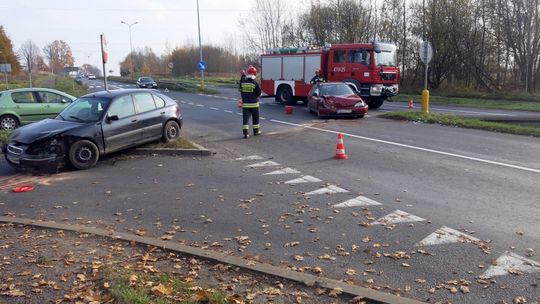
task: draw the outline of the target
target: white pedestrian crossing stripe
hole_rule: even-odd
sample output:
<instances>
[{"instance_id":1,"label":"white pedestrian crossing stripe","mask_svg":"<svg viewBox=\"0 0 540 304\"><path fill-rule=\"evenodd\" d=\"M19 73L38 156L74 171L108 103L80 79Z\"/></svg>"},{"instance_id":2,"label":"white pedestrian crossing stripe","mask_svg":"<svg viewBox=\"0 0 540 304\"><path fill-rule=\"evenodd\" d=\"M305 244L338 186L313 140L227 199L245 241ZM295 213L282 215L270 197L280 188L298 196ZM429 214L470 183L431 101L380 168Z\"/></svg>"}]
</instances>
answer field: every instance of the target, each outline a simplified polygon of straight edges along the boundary
<instances>
[{"instance_id":1,"label":"white pedestrian crossing stripe","mask_svg":"<svg viewBox=\"0 0 540 304\"><path fill-rule=\"evenodd\" d=\"M289 167L286 168L282 169L263 174L264 175L274 175L291 174L297 174L301 172L299 171Z\"/></svg>"},{"instance_id":2,"label":"white pedestrian crossing stripe","mask_svg":"<svg viewBox=\"0 0 540 304\"><path fill-rule=\"evenodd\" d=\"M416 244L415 246L426 246L443 244L456 243L460 242L463 243L474 243L480 241L480 240L467 234L461 232L448 227L443 226Z\"/></svg>"},{"instance_id":3,"label":"white pedestrian crossing stripe","mask_svg":"<svg viewBox=\"0 0 540 304\"><path fill-rule=\"evenodd\" d=\"M332 207L336 208L343 208L350 207L365 206L380 205L382 204L376 201L375 201L363 196L358 196L358 197L351 199L348 200L344 202L337 204Z\"/></svg>"},{"instance_id":4,"label":"white pedestrian crossing stripe","mask_svg":"<svg viewBox=\"0 0 540 304\"><path fill-rule=\"evenodd\" d=\"M494 265L492 265L479 277L484 278L490 278L496 276L505 275L510 273L514 274L533 273L540 272L540 263L537 262L507 251L495 261Z\"/></svg>"},{"instance_id":5,"label":"white pedestrian crossing stripe","mask_svg":"<svg viewBox=\"0 0 540 304\"><path fill-rule=\"evenodd\" d=\"M250 156L242 157L234 159L237 161L250 160L260 160L264 159L264 158L258 155L252 155Z\"/></svg>"},{"instance_id":6,"label":"white pedestrian crossing stripe","mask_svg":"<svg viewBox=\"0 0 540 304\"><path fill-rule=\"evenodd\" d=\"M289 184L294 185L304 183L310 183L319 182L323 181L315 177L308 175L303 176L303 177L290 180L285 182L285 184Z\"/></svg>"},{"instance_id":7,"label":"white pedestrian crossing stripe","mask_svg":"<svg viewBox=\"0 0 540 304\"><path fill-rule=\"evenodd\" d=\"M347 190L334 185L330 185L325 187L303 194L306 196L317 195L326 194L345 193L350 192Z\"/></svg>"},{"instance_id":8,"label":"white pedestrian crossing stripe","mask_svg":"<svg viewBox=\"0 0 540 304\"><path fill-rule=\"evenodd\" d=\"M425 219L419 217L400 210L397 210L381 218L374 222L370 223L370 225L382 225L393 224L404 223L415 222L424 221Z\"/></svg>"},{"instance_id":9,"label":"white pedestrian crossing stripe","mask_svg":"<svg viewBox=\"0 0 540 304\"><path fill-rule=\"evenodd\" d=\"M264 162L253 164L245 166L248 167L253 168L256 167L265 167L274 166L278 166L281 164L271 161L266 161Z\"/></svg>"}]
</instances>

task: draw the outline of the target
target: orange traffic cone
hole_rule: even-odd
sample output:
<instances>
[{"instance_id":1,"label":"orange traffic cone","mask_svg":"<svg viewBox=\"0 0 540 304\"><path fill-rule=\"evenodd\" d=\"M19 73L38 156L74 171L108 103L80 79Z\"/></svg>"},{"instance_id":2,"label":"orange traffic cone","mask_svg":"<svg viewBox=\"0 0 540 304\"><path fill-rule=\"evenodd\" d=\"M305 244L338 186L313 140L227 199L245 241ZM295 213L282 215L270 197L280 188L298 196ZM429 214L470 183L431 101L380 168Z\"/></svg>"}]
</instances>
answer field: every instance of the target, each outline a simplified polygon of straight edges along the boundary
<instances>
[{"instance_id":1,"label":"orange traffic cone","mask_svg":"<svg viewBox=\"0 0 540 304\"><path fill-rule=\"evenodd\" d=\"M413 110L414 108L414 102L412 98L409 100L409 107L408 105L409 110Z\"/></svg>"},{"instance_id":2,"label":"orange traffic cone","mask_svg":"<svg viewBox=\"0 0 540 304\"><path fill-rule=\"evenodd\" d=\"M336 153L335 158L338 159L347 159L348 157L345 152L345 149L343 141L342 134L340 133L338 133L338 140L336 149Z\"/></svg>"}]
</instances>

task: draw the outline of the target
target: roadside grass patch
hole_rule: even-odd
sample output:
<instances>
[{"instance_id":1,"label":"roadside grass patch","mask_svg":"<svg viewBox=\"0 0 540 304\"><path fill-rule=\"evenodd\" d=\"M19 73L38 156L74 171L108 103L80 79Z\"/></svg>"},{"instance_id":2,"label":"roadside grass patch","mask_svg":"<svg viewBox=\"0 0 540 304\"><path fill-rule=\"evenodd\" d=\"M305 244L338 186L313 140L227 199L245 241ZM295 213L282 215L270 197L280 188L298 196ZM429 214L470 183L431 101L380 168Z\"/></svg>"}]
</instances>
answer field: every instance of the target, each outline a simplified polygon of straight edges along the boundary
<instances>
[{"instance_id":1,"label":"roadside grass patch","mask_svg":"<svg viewBox=\"0 0 540 304\"><path fill-rule=\"evenodd\" d=\"M65 92L66 93L74 96L77 97L87 94L87 87L74 82L74 80L68 77L55 77L55 81L53 89Z\"/></svg>"},{"instance_id":2,"label":"roadside grass patch","mask_svg":"<svg viewBox=\"0 0 540 304\"><path fill-rule=\"evenodd\" d=\"M11 135L11 130L0 130L0 147L7 143L10 133Z\"/></svg>"},{"instance_id":3,"label":"roadside grass patch","mask_svg":"<svg viewBox=\"0 0 540 304\"><path fill-rule=\"evenodd\" d=\"M164 142L156 142L148 144L143 146L143 148L160 148L181 149L199 149L189 141L183 138L179 138L166 143Z\"/></svg>"},{"instance_id":4,"label":"roadside grass patch","mask_svg":"<svg viewBox=\"0 0 540 304\"><path fill-rule=\"evenodd\" d=\"M419 122L431 124L436 124L474 129L478 129L510 134L540 137L540 128L535 127L523 126L507 123L483 121L478 119L472 119L464 118L454 115L434 113L425 114L420 112L414 111L416 112L391 112L382 114L377 116L383 118Z\"/></svg>"},{"instance_id":5,"label":"roadside grass patch","mask_svg":"<svg viewBox=\"0 0 540 304\"><path fill-rule=\"evenodd\" d=\"M492 109L511 110L534 111L540 111L540 101L536 101L533 97L527 101L523 101L521 96L507 96L507 100L502 100L498 97L497 99L490 96L485 98L473 97L460 97L438 96L430 96L430 104L439 105L447 105L474 108L485 108ZM400 94L393 99L400 101L408 101L412 99L417 103L421 103L421 95L417 94Z\"/></svg>"},{"instance_id":6,"label":"roadside grass patch","mask_svg":"<svg viewBox=\"0 0 540 304\"><path fill-rule=\"evenodd\" d=\"M162 304L176 303L195 304L209 303L216 304L227 304L232 303L225 294L209 289L207 289L187 283L186 280L179 275L174 275L166 273L147 273L140 271L107 267L105 267L99 270L98 279L98 286L104 292L108 294L118 303L143 304L149 304L153 303Z\"/></svg>"}]
</instances>

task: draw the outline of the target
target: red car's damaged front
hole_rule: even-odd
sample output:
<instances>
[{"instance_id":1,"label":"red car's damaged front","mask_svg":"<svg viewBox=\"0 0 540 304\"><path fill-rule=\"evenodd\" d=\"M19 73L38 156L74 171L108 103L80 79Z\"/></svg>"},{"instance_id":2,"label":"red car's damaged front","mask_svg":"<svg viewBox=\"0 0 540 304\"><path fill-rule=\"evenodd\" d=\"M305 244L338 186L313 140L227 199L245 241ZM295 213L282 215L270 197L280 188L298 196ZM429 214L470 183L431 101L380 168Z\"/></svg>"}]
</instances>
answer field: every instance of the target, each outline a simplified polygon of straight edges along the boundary
<instances>
[{"instance_id":1,"label":"red car's damaged front","mask_svg":"<svg viewBox=\"0 0 540 304\"><path fill-rule=\"evenodd\" d=\"M319 83L313 86L308 97L308 110L313 113L316 113L319 117L334 116L362 117L368 112L368 106L356 92L348 84L335 82L337 83Z\"/></svg>"}]
</instances>

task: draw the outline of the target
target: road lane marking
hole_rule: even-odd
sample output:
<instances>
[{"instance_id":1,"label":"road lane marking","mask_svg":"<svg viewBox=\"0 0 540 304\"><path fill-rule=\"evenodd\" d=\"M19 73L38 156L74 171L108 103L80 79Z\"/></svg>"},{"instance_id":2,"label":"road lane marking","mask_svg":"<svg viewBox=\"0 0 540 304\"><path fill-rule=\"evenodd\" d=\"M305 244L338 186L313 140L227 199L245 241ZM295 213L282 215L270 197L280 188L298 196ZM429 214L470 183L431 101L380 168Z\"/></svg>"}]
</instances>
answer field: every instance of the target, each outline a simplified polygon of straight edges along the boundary
<instances>
[{"instance_id":1,"label":"road lane marking","mask_svg":"<svg viewBox=\"0 0 540 304\"><path fill-rule=\"evenodd\" d=\"M490 278L496 276L506 275L510 273L516 274L525 273L533 273L540 272L540 263L537 262L518 255L512 252L506 251L503 255L498 258L493 265L492 265L479 277L484 278Z\"/></svg>"},{"instance_id":2,"label":"road lane marking","mask_svg":"<svg viewBox=\"0 0 540 304\"><path fill-rule=\"evenodd\" d=\"M198 107L205 107L205 105L199 104L195 105Z\"/></svg>"},{"instance_id":3,"label":"road lane marking","mask_svg":"<svg viewBox=\"0 0 540 304\"><path fill-rule=\"evenodd\" d=\"M224 110L224 112L232 114L234 112L229 110Z\"/></svg>"},{"instance_id":4,"label":"road lane marking","mask_svg":"<svg viewBox=\"0 0 540 304\"><path fill-rule=\"evenodd\" d=\"M245 166L251 168L260 167L279 166L280 164L273 161L266 161L264 162L256 163L254 164Z\"/></svg>"},{"instance_id":5,"label":"road lane marking","mask_svg":"<svg viewBox=\"0 0 540 304\"><path fill-rule=\"evenodd\" d=\"M444 112L453 112L471 114L478 114L489 115L508 116L514 116L516 115L503 113L482 112L480 112L463 110L443 109L442 108L430 107L431 110L439 111ZM406 109L408 108L408 106L394 105L388 105L388 107L390 107Z\"/></svg>"},{"instance_id":6,"label":"road lane marking","mask_svg":"<svg viewBox=\"0 0 540 304\"><path fill-rule=\"evenodd\" d=\"M234 159L237 161L250 160L260 160L264 159L264 158L258 155L250 155L252 156L247 156Z\"/></svg>"},{"instance_id":7,"label":"road lane marking","mask_svg":"<svg viewBox=\"0 0 540 304\"><path fill-rule=\"evenodd\" d=\"M442 155L475 161L499 166L521 170L536 173L540 173L540 169L536 169L522 166L515 165L473 157L426 148L394 142L373 138L337 131L328 130L320 128L309 126L293 123L273 119L269 120L276 123L300 127L335 134L341 133L342 135L365 140L386 144L432 153Z\"/></svg>"},{"instance_id":8,"label":"road lane marking","mask_svg":"<svg viewBox=\"0 0 540 304\"><path fill-rule=\"evenodd\" d=\"M319 182L323 181L315 177L309 175L305 175L305 176L287 181L284 183L287 184L294 185L304 183L310 183Z\"/></svg>"},{"instance_id":9,"label":"road lane marking","mask_svg":"<svg viewBox=\"0 0 540 304\"><path fill-rule=\"evenodd\" d=\"M277 170L263 174L264 175L275 175L292 174L297 174L301 172L299 171L289 167L287 167L280 170Z\"/></svg>"},{"instance_id":10,"label":"road lane marking","mask_svg":"<svg viewBox=\"0 0 540 304\"><path fill-rule=\"evenodd\" d=\"M467 234L461 232L448 227L443 226L416 244L415 246L425 246L455 243L461 242L462 243L472 243L479 242L480 240Z\"/></svg>"},{"instance_id":11,"label":"road lane marking","mask_svg":"<svg viewBox=\"0 0 540 304\"><path fill-rule=\"evenodd\" d=\"M385 225L390 224L407 223L414 222L425 221L425 219L400 210L397 210L369 224L370 225Z\"/></svg>"},{"instance_id":12,"label":"road lane marking","mask_svg":"<svg viewBox=\"0 0 540 304\"><path fill-rule=\"evenodd\" d=\"M349 191L347 190L334 185L330 185L325 187L303 194L306 196L318 195L327 194L344 193L348 193Z\"/></svg>"},{"instance_id":13,"label":"road lane marking","mask_svg":"<svg viewBox=\"0 0 540 304\"><path fill-rule=\"evenodd\" d=\"M333 205L334 208L343 208L350 207L365 206L380 205L382 204L376 201L375 201L363 196L358 196L358 197L351 199L348 200L338 204Z\"/></svg>"},{"instance_id":14,"label":"road lane marking","mask_svg":"<svg viewBox=\"0 0 540 304\"><path fill-rule=\"evenodd\" d=\"M219 111L220 109L214 107L210 107L210 109L214 110Z\"/></svg>"}]
</instances>

